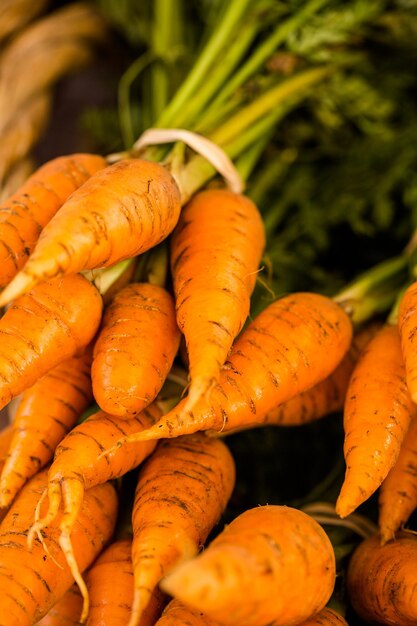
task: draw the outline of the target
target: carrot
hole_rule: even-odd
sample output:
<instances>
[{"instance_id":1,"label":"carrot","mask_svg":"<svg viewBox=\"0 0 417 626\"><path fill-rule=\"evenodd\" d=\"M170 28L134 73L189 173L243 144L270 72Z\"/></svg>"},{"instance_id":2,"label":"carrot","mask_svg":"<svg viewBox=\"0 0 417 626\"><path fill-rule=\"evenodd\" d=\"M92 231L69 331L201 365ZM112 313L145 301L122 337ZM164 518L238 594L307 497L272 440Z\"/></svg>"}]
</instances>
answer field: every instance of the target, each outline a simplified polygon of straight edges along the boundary
<instances>
[{"instance_id":1,"label":"carrot","mask_svg":"<svg viewBox=\"0 0 417 626\"><path fill-rule=\"evenodd\" d=\"M117 445L122 445L126 441L166 438L212 429L225 432L262 425L269 411L327 377L333 371L349 348L352 332L351 324L346 314L335 302L321 295L306 293L298 293L280 299L268 306L243 332L237 340L221 373L219 384L214 387L210 395L210 403L203 399L190 411L184 413L185 399L176 407L168 413L154 426L128 439L120 439Z\"/></svg>"},{"instance_id":2,"label":"carrot","mask_svg":"<svg viewBox=\"0 0 417 626\"><path fill-rule=\"evenodd\" d=\"M417 506L417 423L416 408L414 414L402 444L397 461L388 474L381 486L379 494L379 525L382 543L394 538L397 531L404 526Z\"/></svg>"},{"instance_id":3,"label":"carrot","mask_svg":"<svg viewBox=\"0 0 417 626\"><path fill-rule=\"evenodd\" d=\"M179 188L167 170L157 163L136 159L126 159L99 171L74 192L43 230L34 251L24 267L0 295L0 306L3 306L39 282L57 276L112 265L118 261L136 256L155 246L169 235L178 220L181 205Z\"/></svg>"},{"instance_id":4,"label":"carrot","mask_svg":"<svg viewBox=\"0 0 417 626\"><path fill-rule=\"evenodd\" d=\"M30 626L43 617L74 582L72 572L59 545L59 531L56 524L50 526L44 534L42 543L36 539L30 552L27 547L27 533L33 518L36 505L47 484L47 470L45 469L32 478L23 488L0 526L0 578L3 582L0 586L0 605L1 609L0 626ZM115 525L117 510L117 501L115 489L109 482L89 490L86 494L84 504L77 518L71 538L74 548L75 557L81 571L90 565L111 537ZM48 547L48 553L44 549L44 545Z\"/></svg>"},{"instance_id":5,"label":"carrot","mask_svg":"<svg viewBox=\"0 0 417 626\"><path fill-rule=\"evenodd\" d=\"M172 364L179 346L180 334L176 324L174 304L170 295L166 290L156 285L143 283L128 285L116 295L104 314L102 325L95 344L92 371L94 397L100 408L113 415L128 417L140 411L152 402L160 391Z\"/></svg>"},{"instance_id":6,"label":"carrot","mask_svg":"<svg viewBox=\"0 0 417 626\"><path fill-rule=\"evenodd\" d=\"M185 605L174 599L168 604L159 620L155 624L155 626L220 626L219 624L208 617L200 611Z\"/></svg>"},{"instance_id":7,"label":"carrot","mask_svg":"<svg viewBox=\"0 0 417 626\"><path fill-rule=\"evenodd\" d=\"M135 432L145 425L154 423L161 413L156 406L151 406L134 418L122 420L101 412L96 413L75 428L64 438L56 449L53 463L49 469L47 490L49 502L47 512L33 523L28 536L29 545L33 540L35 535L55 521L60 511L61 501L63 502L63 515L59 523L60 543L68 561L72 566L73 575L82 590L85 601L84 611L86 615L88 604L88 596L85 585L78 572L70 539L70 535L84 501L86 490L112 479L118 478L140 464L155 448L154 441L139 445L135 444L117 450L111 457L99 455L123 433L128 434Z\"/></svg>"},{"instance_id":8,"label":"carrot","mask_svg":"<svg viewBox=\"0 0 417 626\"><path fill-rule=\"evenodd\" d=\"M77 585L73 584L48 612L35 626L79 626L79 620L82 610L83 601L81 593Z\"/></svg>"},{"instance_id":9,"label":"carrot","mask_svg":"<svg viewBox=\"0 0 417 626\"><path fill-rule=\"evenodd\" d=\"M13 436L8 455L0 477L0 506L5 507L9 505L24 483L51 459L58 444L74 425L80 415L90 404L92 400L91 373L92 350L90 350L82 356L70 359L55 367L22 394L13 423Z\"/></svg>"},{"instance_id":10,"label":"carrot","mask_svg":"<svg viewBox=\"0 0 417 626\"><path fill-rule=\"evenodd\" d=\"M367 622L390 625L413 626L417 625L417 579L416 575L417 565L417 541L414 534L404 532L398 534L397 539L381 546L379 536L375 535L362 542L356 549L349 563L347 574L347 588L351 604L358 615Z\"/></svg>"},{"instance_id":11,"label":"carrot","mask_svg":"<svg viewBox=\"0 0 417 626\"><path fill-rule=\"evenodd\" d=\"M247 511L235 519L199 556L177 567L162 583L162 589L177 599L225 625L263 626L272 622L275 626L291 626L309 618L324 608L333 590L335 579L335 559L332 546L325 532L314 519L301 511L283 506L264 506Z\"/></svg>"},{"instance_id":12,"label":"carrot","mask_svg":"<svg viewBox=\"0 0 417 626\"><path fill-rule=\"evenodd\" d=\"M209 533L221 516L230 497L234 484L235 473L234 462L228 449L222 441L197 434L163 442L141 470L135 496L132 520L134 537L132 548L135 592L132 613L128 626L137 626L156 586L164 575L180 562L193 556L201 549Z\"/></svg>"},{"instance_id":13,"label":"carrot","mask_svg":"<svg viewBox=\"0 0 417 626\"><path fill-rule=\"evenodd\" d=\"M22 267L32 252L42 230L71 194L93 174L107 165L105 159L97 155L89 154L73 154L56 158L48 162L37 170L8 200L0 205L0 287L4 287Z\"/></svg>"},{"instance_id":14,"label":"carrot","mask_svg":"<svg viewBox=\"0 0 417 626\"><path fill-rule=\"evenodd\" d=\"M304 392L285 402L270 411L265 418L264 425L292 426L300 425L314 421L334 412L342 410L350 378L361 352L380 327L378 324L371 324L360 331L354 336L351 347L336 369L325 379Z\"/></svg>"},{"instance_id":15,"label":"carrot","mask_svg":"<svg viewBox=\"0 0 417 626\"><path fill-rule=\"evenodd\" d=\"M417 282L414 282L406 291L401 300L398 312L398 324L401 340L402 351L405 364L407 385L413 402L417 402L417 368L416 343L417 313Z\"/></svg>"},{"instance_id":16,"label":"carrot","mask_svg":"<svg viewBox=\"0 0 417 626\"><path fill-rule=\"evenodd\" d=\"M348 626L348 624L344 618L338 613L332 609L326 607L316 615L298 626ZM274 626L274 624L269 625Z\"/></svg>"},{"instance_id":17,"label":"carrot","mask_svg":"<svg viewBox=\"0 0 417 626\"><path fill-rule=\"evenodd\" d=\"M5 461L10 448L11 443L13 434L13 430L11 425L6 426L0 430L0 467L2 467Z\"/></svg>"},{"instance_id":18,"label":"carrot","mask_svg":"<svg viewBox=\"0 0 417 626\"><path fill-rule=\"evenodd\" d=\"M176 300L177 322L185 337L189 359L190 386L185 410L190 410L199 398L207 393L219 379L221 369L235 338L243 327L249 313L251 294L255 285L256 275L265 243L264 227L258 209L248 197L222 189L215 189L197 193L183 210L171 240L171 264Z\"/></svg>"},{"instance_id":19,"label":"carrot","mask_svg":"<svg viewBox=\"0 0 417 626\"><path fill-rule=\"evenodd\" d=\"M346 399L344 414L344 429L345 433L344 452L347 467L344 481L336 505L336 511L342 517L347 516L371 496L381 484L397 460L401 444L407 430L413 410L413 406L407 388L399 335L397 327L387 325L379 331L363 352L350 381Z\"/></svg>"},{"instance_id":20,"label":"carrot","mask_svg":"<svg viewBox=\"0 0 417 626\"><path fill-rule=\"evenodd\" d=\"M130 617L133 599L133 571L131 550L133 545L130 539L116 541L106 549L88 572L86 577L87 585L91 600L87 623L87 626L126 626ZM156 589L152 595L151 601L142 616L139 626L153 626L161 613L165 602L162 592Z\"/></svg>"}]
</instances>

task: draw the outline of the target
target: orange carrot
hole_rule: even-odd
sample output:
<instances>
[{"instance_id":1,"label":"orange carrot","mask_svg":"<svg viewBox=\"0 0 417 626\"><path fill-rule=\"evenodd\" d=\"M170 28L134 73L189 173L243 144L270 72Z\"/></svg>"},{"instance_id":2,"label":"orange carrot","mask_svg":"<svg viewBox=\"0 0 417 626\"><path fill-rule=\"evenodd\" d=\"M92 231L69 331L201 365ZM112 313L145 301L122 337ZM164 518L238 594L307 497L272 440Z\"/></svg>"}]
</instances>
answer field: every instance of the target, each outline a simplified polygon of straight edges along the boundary
<instances>
[{"instance_id":1,"label":"orange carrot","mask_svg":"<svg viewBox=\"0 0 417 626\"><path fill-rule=\"evenodd\" d=\"M48 472L48 485L47 489L49 505L45 514L34 522L29 532L28 541L32 543L33 537L56 520L63 501L63 514L59 524L60 543L68 561L72 566L73 575L82 590L85 600L84 612L87 611L88 597L85 585L77 569L70 538L73 527L83 503L86 491L94 486L119 477L140 464L155 449L155 443L133 444L117 451L111 456L99 455L123 433L127 435L155 422L160 415L160 410L153 405L134 418L121 420L101 412L95 414L72 430L62 441L56 449L54 460Z\"/></svg>"},{"instance_id":2,"label":"orange carrot","mask_svg":"<svg viewBox=\"0 0 417 626\"><path fill-rule=\"evenodd\" d=\"M404 626L415 626L417 622L417 587L416 582L417 560L417 540L414 534L403 532L398 535L397 539L381 546L379 536L375 535L364 541L357 547L349 563L347 574L347 588L351 604L360 617L370 623Z\"/></svg>"},{"instance_id":3,"label":"orange carrot","mask_svg":"<svg viewBox=\"0 0 417 626\"><path fill-rule=\"evenodd\" d=\"M33 250L42 230L70 195L88 179L92 174L106 166L105 158L91 154L73 154L53 159L38 169L18 190L14 195L0 206L0 287L4 287L22 267Z\"/></svg>"},{"instance_id":4,"label":"orange carrot","mask_svg":"<svg viewBox=\"0 0 417 626\"><path fill-rule=\"evenodd\" d=\"M395 463L413 411L413 407L405 379L405 371L397 327L386 325L371 341L365 349L355 369L349 384L344 411L344 428L345 432L344 453L347 465L345 479L336 506L337 513L342 517L347 516L374 493Z\"/></svg>"},{"instance_id":5,"label":"orange carrot","mask_svg":"<svg viewBox=\"0 0 417 626\"><path fill-rule=\"evenodd\" d=\"M220 372L235 338L243 327L249 313L251 294L255 285L256 275L265 243L264 227L258 209L248 197L222 189L213 189L196 194L182 212L171 239L171 263L175 294L178 324L185 337L189 359L190 386L185 410L190 410L199 398L207 393L219 381Z\"/></svg>"},{"instance_id":6,"label":"orange carrot","mask_svg":"<svg viewBox=\"0 0 417 626\"><path fill-rule=\"evenodd\" d=\"M132 613L128 626L137 626L155 588L163 576L179 563L194 556L203 545L210 531L218 521L225 508L233 489L235 473L234 462L228 449L222 441L197 434L163 442L141 470L135 496L132 520L134 537L132 548L135 592Z\"/></svg>"},{"instance_id":7,"label":"orange carrot","mask_svg":"<svg viewBox=\"0 0 417 626\"><path fill-rule=\"evenodd\" d=\"M352 334L351 324L346 314L335 302L321 295L306 293L298 293L283 298L271 304L248 326L237 340L221 373L220 382L210 393L210 403L203 399L192 410L184 413L185 399L151 428L129 438L130 441L174 437L199 431L212 429L223 432L262 425L269 411L324 379L333 371L349 348ZM121 445L127 440L122 438L117 445Z\"/></svg>"},{"instance_id":8,"label":"orange carrot","mask_svg":"<svg viewBox=\"0 0 417 626\"><path fill-rule=\"evenodd\" d=\"M332 609L326 607L316 615L298 626L348 626L348 624L342 616ZM270 626L274 626L273 622Z\"/></svg>"},{"instance_id":9,"label":"orange carrot","mask_svg":"<svg viewBox=\"0 0 417 626\"><path fill-rule=\"evenodd\" d=\"M323 417L331 413L342 410L350 378L361 352L380 327L378 324L372 324L359 331L354 337L350 349L336 369L324 380L306 391L279 405L268 413L264 421L264 425L292 426L305 424Z\"/></svg>"},{"instance_id":10,"label":"orange carrot","mask_svg":"<svg viewBox=\"0 0 417 626\"><path fill-rule=\"evenodd\" d=\"M82 356L65 361L50 371L22 394L13 423L13 436L8 455L0 477L0 506L5 507L9 505L24 483L51 459L58 444L74 425L80 415L92 402L91 371L92 350L90 350Z\"/></svg>"},{"instance_id":11,"label":"orange carrot","mask_svg":"<svg viewBox=\"0 0 417 626\"><path fill-rule=\"evenodd\" d=\"M220 626L219 624L199 611L183 604L177 600L174 599L168 604L159 620L156 622L155 626Z\"/></svg>"},{"instance_id":12,"label":"orange carrot","mask_svg":"<svg viewBox=\"0 0 417 626\"><path fill-rule=\"evenodd\" d=\"M78 586L74 584L56 603L41 620L35 626L79 626L79 619L82 611L83 599Z\"/></svg>"},{"instance_id":13,"label":"orange carrot","mask_svg":"<svg viewBox=\"0 0 417 626\"><path fill-rule=\"evenodd\" d=\"M416 332L417 326L417 282L415 282L405 292L400 303L398 314L398 326L401 338L402 351L405 364L407 385L413 402L417 402L417 359L416 342L417 336Z\"/></svg>"},{"instance_id":14,"label":"orange carrot","mask_svg":"<svg viewBox=\"0 0 417 626\"><path fill-rule=\"evenodd\" d=\"M13 434L13 430L11 425L6 425L0 432L0 467L2 467L5 461L10 448L11 443Z\"/></svg>"},{"instance_id":15,"label":"orange carrot","mask_svg":"<svg viewBox=\"0 0 417 626\"><path fill-rule=\"evenodd\" d=\"M264 506L247 511L234 520L199 556L177 567L162 583L163 590L187 605L199 610L225 625L263 626L272 623L276 626L290 626L308 619L323 609L333 590L335 579L335 559L332 546L325 532L313 518L298 510L282 506Z\"/></svg>"},{"instance_id":16,"label":"orange carrot","mask_svg":"<svg viewBox=\"0 0 417 626\"><path fill-rule=\"evenodd\" d=\"M401 447L399 455L396 463L387 476L381 486L379 496L379 525L382 543L394 538L397 531L404 526L417 506L417 423L416 408L414 408L414 414L408 430Z\"/></svg>"},{"instance_id":17,"label":"orange carrot","mask_svg":"<svg viewBox=\"0 0 417 626\"><path fill-rule=\"evenodd\" d=\"M80 275L72 275L61 279L55 279L41 284L14 302L0 320L0 408L4 407L11 399L34 384L36 380L63 361L80 352L93 338L100 322L102 309L102 302L100 294L92 284Z\"/></svg>"},{"instance_id":18,"label":"orange carrot","mask_svg":"<svg viewBox=\"0 0 417 626\"><path fill-rule=\"evenodd\" d=\"M73 583L74 578L59 544L59 531L56 524L50 526L44 534L42 543L36 539L30 552L27 546L27 533L33 518L37 503L47 484L47 470L43 470L25 485L0 526L0 604L2 617L7 616L7 621L0 620L1 626L30 626L43 617ZM81 571L90 565L111 537L116 522L117 504L115 489L109 482L89 490L86 494L83 507L79 513L71 536L76 560ZM49 552L44 549L45 544Z\"/></svg>"},{"instance_id":19,"label":"orange carrot","mask_svg":"<svg viewBox=\"0 0 417 626\"><path fill-rule=\"evenodd\" d=\"M137 159L126 159L99 171L74 192L43 230L34 251L24 267L0 295L0 306L3 306L39 282L57 276L112 265L118 261L136 256L155 246L168 236L175 226L179 216L181 206L179 189L169 172L160 164Z\"/></svg>"},{"instance_id":20,"label":"orange carrot","mask_svg":"<svg viewBox=\"0 0 417 626\"><path fill-rule=\"evenodd\" d=\"M140 411L152 402L160 391L172 364L179 346L180 334L176 324L174 304L170 294L164 289L155 285L143 283L130 285L119 291L104 314L102 325L95 344L92 371L94 397L100 408L113 415L128 417Z\"/></svg>"},{"instance_id":21,"label":"orange carrot","mask_svg":"<svg viewBox=\"0 0 417 626\"><path fill-rule=\"evenodd\" d=\"M87 622L87 626L126 626L130 618L133 599L133 571L131 550L132 546L131 540L115 541L106 549L88 572L86 577L87 585L91 601ZM139 626L153 626L160 615L165 604L165 597L157 588L152 595L151 601L142 616Z\"/></svg>"}]
</instances>

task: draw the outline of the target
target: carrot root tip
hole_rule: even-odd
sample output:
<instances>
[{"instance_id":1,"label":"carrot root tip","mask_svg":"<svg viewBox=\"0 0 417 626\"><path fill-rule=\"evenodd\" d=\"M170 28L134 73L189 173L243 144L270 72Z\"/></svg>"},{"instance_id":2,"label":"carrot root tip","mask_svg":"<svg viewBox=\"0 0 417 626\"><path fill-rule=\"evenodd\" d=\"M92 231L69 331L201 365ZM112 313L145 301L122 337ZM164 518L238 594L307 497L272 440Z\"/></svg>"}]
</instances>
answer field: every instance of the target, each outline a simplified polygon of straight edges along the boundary
<instances>
[{"instance_id":1,"label":"carrot root tip","mask_svg":"<svg viewBox=\"0 0 417 626\"><path fill-rule=\"evenodd\" d=\"M89 610L89 596L86 584L81 574L77 563L75 557L71 540L69 534L62 531L59 541L60 546L63 551L72 575L80 590L83 600L82 612L79 621L82 625L86 622Z\"/></svg>"}]
</instances>

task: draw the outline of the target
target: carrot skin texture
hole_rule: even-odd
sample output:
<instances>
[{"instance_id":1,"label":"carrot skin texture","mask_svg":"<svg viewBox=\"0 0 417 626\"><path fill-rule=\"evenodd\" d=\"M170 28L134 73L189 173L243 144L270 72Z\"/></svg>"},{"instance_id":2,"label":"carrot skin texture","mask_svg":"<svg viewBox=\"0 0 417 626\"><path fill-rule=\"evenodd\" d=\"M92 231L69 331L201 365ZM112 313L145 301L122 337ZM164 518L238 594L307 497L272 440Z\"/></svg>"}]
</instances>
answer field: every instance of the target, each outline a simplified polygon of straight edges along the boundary
<instances>
[{"instance_id":1,"label":"carrot skin texture","mask_svg":"<svg viewBox=\"0 0 417 626\"><path fill-rule=\"evenodd\" d=\"M9 505L24 483L40 469L48 463L54 454L55 448L73 426L80 415L92 402L91 369L92 353L90 349L83 356L70 359L60 364L49 372L23 393L17 409L13 423L13 435L9 452L0 476L0 506L4 507Z\"/></svg>"},{"instance_id":2,"label":"carrot skin texture","mask_svg":"<svg viewBox=\"0 0 417 626\"><path fill-rule=\"evenodd\" d=\"M351 604L358 615L367 622L390 625L413 626L417 623L417 542L415 536L405 532L399 534L396 540L380 546L380 537L375 535L362 542L356 549L349 563L347 573L347 589Z\"/></svg>"},{"instance_id":3,"label":"carrot skin texture","mask_svg":"<svg viewBox=\"0 0 417 626\"><path fill-rule=\"evenodd\" d=\"M398 314L398 326L401 339L402 351L405 364L407 385L413 402L417 402L417 353L416 348L417 308L417 282L414 282L406 291L400 303Z\"/></svg>"},{"instance_id":4,"label":"carrot skin texture","mask_svg":"<svg viewBox=\"0 0 417 626\"><path fill-rule=\"evenodd\" d=\"M226 445L218 439L208 438L201 433L162 442L141 470L136 490L132 517L133 537L132 553L135 582L135 601L129 626L141 624L141 612L145 609L153 591L163 576L180 562L193 556L201 549L209 533L218 521L224 510L233 490L235 478L234 461Z\"/></svg>"},{"instance_id":5,"label":"carrot skin texture","mask_svg":"<svg viewBox=\"0 0 417 626\"><path fill-rule=\"evenodd\" d=\"M0 296L0 307L40 281L84 270L110 266L119 261L136 256L155 246L168 236L178 221L181 205L179 188L167 170L157 163L136 159L126 159L99 171L76 190L45 227L29 260Z\"/></svg>"},{"instance_id":6,"label":"carrot skin texture","mask_svg":"<svg viewBox=\"0 0 417 626\"><path fill-rule=\"evenodd\" d=\"M159 619L155 624L155 626L184 626L185 624L188 626L220 626L219 624L199 611L183 604L174 598L167 606Z\"/></svg>"},{"instance_id":7,"label":"carrot skin texture","mask_svg":"<svg viewBox=\"0 0 417 626\"><path fill-rule=\"evenodd\" d=\"M1 626L30 626L44 616L56 602L74 582L62 551L58 543L59 531L55 524L50 526L44 533L44 539L51 554L59 565L58 566L46 552L40 542L36 539L30 552L27 546L27 532L32 522L36 505L47 484L47 469L39 473L25 485L0 526L0 578L3 582L0 586ZM115 526L117 511L117 499L115 489L109 482L89 490L73 530L72 539L77 560L81 571L90 565L111 537Z\"/></svg>"},{"instance_id":8,"label":"carrot skin texture","mask_svg":"<svg viewBox=\"0 0 417 626\"><path fill-rule=\"evenodd\" d=\"M265 234L262 219L256 206L248 197L223 189L213 189L197 193L183 209L171 239L171 264L176 304L178 324L185 337L189 359L190 385L188 395L188 409L218 381L220 372L235 338L243 327L249 313L251 294L255 285L257 272L265 244Z\"/></svg>"},{"instance_id":9,"label":"carrot skin texture","mask_svg":"<svg viewBox=\"0 0 417 626\"><path fill-rule=\"evenodd\" d=\"M176 323L174 303L170 294L164 289L158 286L144 283L140 284L136 283L127 286L118 293L104 313L101 328L95 343L92 373L94 397L102 410L113 415L128 417L141 411L156 398L170 370L179 346L180 333Z\"/></svg>"},{"instance_id":10,"label":"carrot skin texture","mask_svg":"<svg viewBox=\"0 0 417 626\"><path fill-rule=\"evenodd\" d=\"M397 461L381 485L379 495L379 525L382 544L394 538L396 532L406 524L410 516L417 506L417 428L416 409L413 414L409 428L403 441Z\"/></svg>"},{"instance_id":11,"label":"carrot skin texture","mask_svg":"<svg viewBox=\"0 0 417 626\"><path fill-rule=\"evenodd\" d=\"M53 159L42 166L5 202L0 205L0 287L4 287L23 266L33 249L42 230L71 194L87 180L93 174L107 165L103 157L92 154L73 154Z\"/></svg>"},{"instance_id":12,"label":"carrot skin texture","mask_svg":"<svg viewBox=\"0 0 417 626\"><path fill-rule=\"evenodd\" d=\"M348 626L347 622L342 616L332 609L326 607L316 615L306 621L301 623L299 626ZM274 626L273 622L270 626Z\"/></svg>"},{"instance_id":13,"label":"carrot skin texture","mask_svg":"<svg viewBox=\"0 0 417 626\"><path fill-rule=\"evenodd\" d=\"M81 614L83 602L82 596L77 585L73 584L48 612L35 626L80 626L79 618Z\"/></svg>"},{"instance_id":14,"label":"carrot skin texture","mask_svg":"<svg viewBox=\"0 0 417 626\"><path fill-rule=\"evenodd\" d=\"M247 626L261 626L272 623L276 626L292 626L309 618L324 608L333 590L335 579L335 558L331 543L321 526L302 511L282 506L265 506L247 511L234 520L199 556L177 567L162 583L162 589L182 602L199 610L226 626L243 623Z\"/></svg>"},{"instance_id":15,"label":"carrot skin texture","mask_svg":"<svg viewBox=\"0 0 417 626\"><path fill-rule=\"evenodd\" d=\"M89 570L86 577L90 598L90 609L86 626L126 626L130 617L133 600L133 570L131 550L132 546L131 540L115 541L106 549ZM160 590L156 589L148 606L144 613L140 622L140 626L153 626L160 615L165 604L165 598Z\"/></svg>"},{"instance_id":16,"label":"carrot skin texture","mask_svg":"<svg viewBox=\"0 0 417 626\"><path fill-rule=\"evenodd\" d=\"M278 300L267 307L242 333L235 343L228 360L222 370L219 384L211 391L209 403L202 398L191 411L184 412L185 398L153 427L136 435L138 440L174 437L203 430L214 430L224 433L239 429L263 425L268 413L279 404L286 401L324 379L334 370L347 351L351 342L352 330L349 318L337 304L324 296L308 293L298 293Z\"/></svg>"},{"instance_id":17,"label":"carrot skin texture","mask_svg":"<svg viewBox=\"0 0 417 626\"><path fill-rule=\"evenodd\" d=\"M396 461L414 409L405 380L405 371L397 326L385 326L368 345L362 354L350 381L345 403L344 418L344 428L345 432L344 451L346 463L346 475L336 505L336 511L341 517L345 517L371 496L381 484Z\"/></svg>"},{"instance_id":18,"label":"carrot skin texture","mask_svg":"<svg viewBox=\"0 0 417 626\"><path fill-rule=\"evenodd\" d=\"M38 285L28 293L15 301L0 320L0 406L4 407L11 399L32 385L42 376L63 361L80 353L94 337L100 322L102 310L102 300L98 290L86 279L76 274L59 279L55 279Z\"/></svg>"},{"instance_id":19,"label":"carrot skin texture","mask_svg":"<svg viewBox=\"0 0 417 626\"><path fill-rule=\"evenodd\" d=\"M350 378L361 352L380 327L376 324L372 324L358 332L353 338L350 349L335 370L324 380L286 402L280 404L269 412L265 418L264 425L292 426L300 425L314 421L334 412L342 410Z\"/></svg>"}]
</instances>

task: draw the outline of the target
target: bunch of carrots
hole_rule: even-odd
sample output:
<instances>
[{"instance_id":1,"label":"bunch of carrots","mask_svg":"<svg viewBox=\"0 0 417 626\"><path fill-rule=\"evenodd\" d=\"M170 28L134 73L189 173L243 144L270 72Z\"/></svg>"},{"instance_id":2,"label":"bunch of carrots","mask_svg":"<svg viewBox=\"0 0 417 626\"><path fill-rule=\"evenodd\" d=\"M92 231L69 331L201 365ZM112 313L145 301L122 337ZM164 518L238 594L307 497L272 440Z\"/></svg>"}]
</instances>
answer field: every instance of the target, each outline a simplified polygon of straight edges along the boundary
<instances>
[{"instance_id":1,"label":"bunch of carrots","mask_svg":"<svg viewBox=\"0 0 417 626\"><path fill-rule=\"evenodd\" d=\"M250 320L251 299L265 250L265 230L259 209L242 191L241 182L228 158L255 157L284 110L296 105L314 85L328 77L331 69L322 64L275 83L273 76L255 102L239 104L229 92L217 110L206 106L217 83L209 82L203 91L204 71L216 67L219 84L242 63L242 85L259 67L245 56L257 32L222 67L215 65L229 35L255 15L264 29L260 3L233 0L190 74L154 126L179 126L208 135L210 146L194 134L192 150L184 145L182 133L172 148L138 144L117 155L73 154L56 158L39 168L0 208L0 338L0 408L14 405L12 424L0 433L0 626L78 624L114 626L192 625L302 626L347 624L344 616L327 605L334 590L338 564L333 544L315 517L294 507L265 504L241 513L225 529L217 528L235 487L235 464L227 443L227 434L266 425L288 426L308 423L335 411L344 410L346 475L336 506L337 519L348 517L380 487L380 528L358 547L347 570L347 588L354 610L370 623L416 625L415 537L403 529L417 504L416 436L417 360L413 345L417 336L417 284L410 281L406 269L412 250L369 271L333 298L313 293L293 293L278 297ZM253 55L260 66L280 42L279 28ZM296 28L325 3L311 1L285 28ZM130 511L122 500L123 487L134 479ZM392 307L387 323L372 321ZM216 167L231 181L229 187L216 177ZM383 579L383 563L390 572Z\"/></svg>"}]
</instances>

